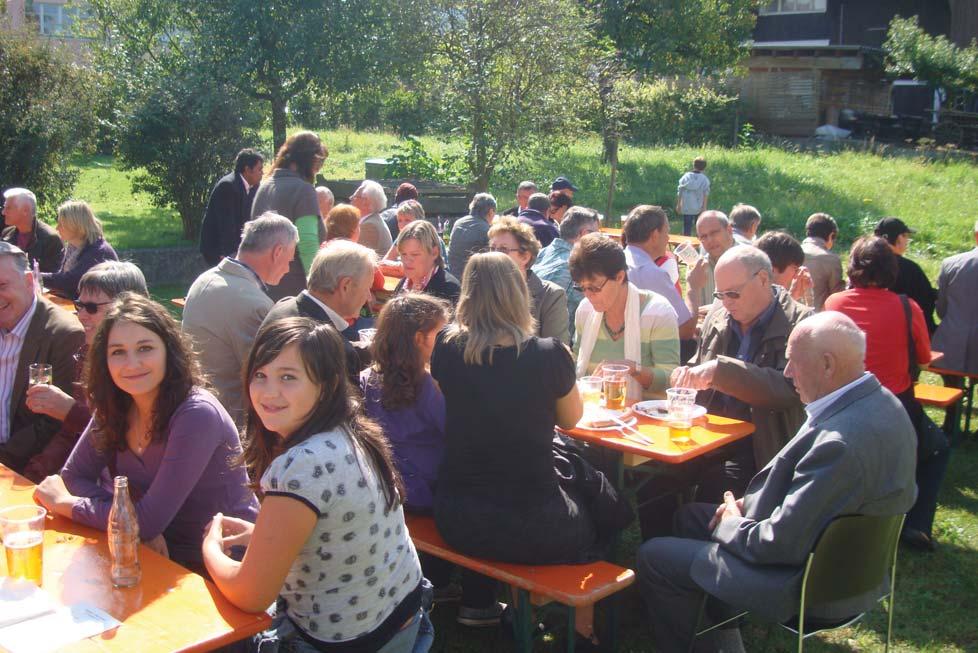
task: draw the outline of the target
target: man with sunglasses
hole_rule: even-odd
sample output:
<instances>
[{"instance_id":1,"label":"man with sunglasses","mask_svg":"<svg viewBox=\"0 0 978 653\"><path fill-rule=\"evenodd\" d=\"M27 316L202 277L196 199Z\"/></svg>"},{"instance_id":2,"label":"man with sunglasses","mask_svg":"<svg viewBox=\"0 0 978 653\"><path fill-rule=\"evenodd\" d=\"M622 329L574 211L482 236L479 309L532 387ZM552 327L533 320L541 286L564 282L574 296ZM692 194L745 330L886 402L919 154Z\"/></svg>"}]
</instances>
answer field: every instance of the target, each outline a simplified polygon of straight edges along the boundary
<instances>
[{"instance_id":1,"label":"man with sunglasses","mask_svg":"<svg viewBox=\"0 0 978 653\"><path fill-rule=\"evenodd\" d=\"M699 486L697 500L710 502L719 501L727 490L740 497L755 472L764 467L795 433L804 420L803 406L793 385L783 374L787 361L786 351L788 338L797 323L812 313L811 309L791 300L784 289L772 284L772 264L765 253L753 246L740 245L727 250L720 258L715 268L716 299L702 327L700 346L691 366L678 366L671 374L670 385L700 390L696 403L707 406L708 413L751 422L756 427L753 436L725 448L723 459L719 464L687 465L678 479L650 482L638 496L648 502L639 510L643 539L670 534L677 502L669 494L694 483Z\"/></svg>"},{"instance_id":2,"label":"man with sunglasses","mask_svg":"<svg viewBox=\"0 0 978 653\"><path fill-rule=\"evenodd\" d=\"M49 416L35 414L27 407L28 369L31 363L51 364L52 368L52 382L65 392L70 394L75 376L74 353L84 344L84 332L80 323L68 312L36 294L33 275L28 266L28 257L23 250L7 242L0 242L0 462L20 474L29 459L41 451L61 426L61 422Z\"/></svg>"}]
</instances>

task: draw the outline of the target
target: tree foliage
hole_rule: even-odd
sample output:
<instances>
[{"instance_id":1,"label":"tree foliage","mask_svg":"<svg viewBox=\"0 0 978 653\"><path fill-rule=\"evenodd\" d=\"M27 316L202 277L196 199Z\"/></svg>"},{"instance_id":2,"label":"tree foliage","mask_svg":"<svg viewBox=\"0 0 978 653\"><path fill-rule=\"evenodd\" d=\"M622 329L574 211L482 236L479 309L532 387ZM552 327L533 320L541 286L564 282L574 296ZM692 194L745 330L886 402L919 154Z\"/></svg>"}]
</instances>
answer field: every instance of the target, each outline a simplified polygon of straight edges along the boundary
<instances>
[{"instance_id":1,"label":"tree foliage","mask_svg":"<svg viewBox=\"0 0 978 653\"><path fill-rule=\"evenodd\" d=\"M907 75L945 88L950 91L978 91L978 44L973 40L968 48L959 48L942 35L932 36L920 27L916 16L905 18L898 16L891 21L884 47L887 57L887 71L899 75Z\"/></svg>"},{"instance_id":2,"label":"tree foliage","mask_svg":"<svg viewBox=\"0 0 978 653\"><path fill-rule=\"evenodd\" d=\"M655 76L686 74L709 74L735 65L749 52L746 44L751 37L756 20L757 0L584 0L600 18L601 29L616 50L619 58L633 70Z\"/></svg>"},{"instance_id":3,"label":"tree foliage","mask_svg":"<svg viewBox=\"0 0 978 653\"><path fill-rule=\"evenodd\" d=\"M0 29L0 188L18 186L30 188L37 195L42 208L50 212L62 200L66 199L74 185L78 173L69 167L71 155L88 142L93 132L96 82L92 73L70 62L69 58L31 34Z\"/></svg>"},{"instance_id":4,"label":"tree foliage","mask_svg":"<svg viewBox=\"0 0 978 653\"><path fill-rule=\"evenodd\" d=\"M546 137L556 139L574 132L578 113L575 108L587 83L586 74L591 55L592 35L587 17L572 0L435 0L436 6L429 36L435 51L427 69L429 88L443 97L445 107L467 147L466 162L477 190L486 190L492 172L511 155Z\"/></svg>"},{"instance_id":5,"label":"tree foliage","mask_svg":"<svg viewBox=\"0 0 978 653\"><path fill-rule=\"evenodd\" d=\"M171 70L170 76L158 78L132 101L132 109L120 118L117 154L123 169L138 170L133 179L133 190L150 193L155 206L175 208L181 217L184 238L195 240L210 192L216 179L228 172L229 164L241 148L258 143L258 135L252 126L257 122L247 106L227 86L215 83L200 68L190 66Z\"/></svg>"}]
</instances>

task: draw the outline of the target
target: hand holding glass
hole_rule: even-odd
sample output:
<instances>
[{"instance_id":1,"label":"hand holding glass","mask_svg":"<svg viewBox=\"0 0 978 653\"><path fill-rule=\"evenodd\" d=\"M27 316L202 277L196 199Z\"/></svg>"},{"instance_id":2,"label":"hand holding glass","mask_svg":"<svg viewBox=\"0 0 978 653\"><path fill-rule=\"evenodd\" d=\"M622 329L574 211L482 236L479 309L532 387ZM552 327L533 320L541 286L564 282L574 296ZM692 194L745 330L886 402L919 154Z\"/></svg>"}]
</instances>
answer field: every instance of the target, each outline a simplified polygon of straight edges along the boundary
<instances>
[{"instance_id":1,"label":"hand holding glass","mask_svg":"<svg viewBox=\"0 0 978 653\"><path fill-rule=\"evenodd\" d=\"M696 248L685 242L683 242L676 246L673 252L676 257L688 266L693 266L698 261L700 257Z\"/></svg>"}]
</instances>

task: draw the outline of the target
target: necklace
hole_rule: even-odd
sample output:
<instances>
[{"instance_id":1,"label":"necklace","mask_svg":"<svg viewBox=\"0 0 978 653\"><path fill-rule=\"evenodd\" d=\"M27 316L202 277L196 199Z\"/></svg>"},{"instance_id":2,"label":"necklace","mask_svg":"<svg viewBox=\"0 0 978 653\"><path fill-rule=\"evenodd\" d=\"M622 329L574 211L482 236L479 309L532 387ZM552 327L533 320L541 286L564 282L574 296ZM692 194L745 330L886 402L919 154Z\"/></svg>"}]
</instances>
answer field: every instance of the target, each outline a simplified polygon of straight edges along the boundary
<instances>
[{"instance_id":1,"label":"necklace","mask_svg":"<svg viewBox=\"0 0 978 653\"><path fill-rule=\"evenodd\" d=\"M607 322L606 317L603 317L602 322L606 332L612 340L617 340L623 333L625 329L624 321L620 328L616 330L611 329Z\"/></svg>"}]
</instances>

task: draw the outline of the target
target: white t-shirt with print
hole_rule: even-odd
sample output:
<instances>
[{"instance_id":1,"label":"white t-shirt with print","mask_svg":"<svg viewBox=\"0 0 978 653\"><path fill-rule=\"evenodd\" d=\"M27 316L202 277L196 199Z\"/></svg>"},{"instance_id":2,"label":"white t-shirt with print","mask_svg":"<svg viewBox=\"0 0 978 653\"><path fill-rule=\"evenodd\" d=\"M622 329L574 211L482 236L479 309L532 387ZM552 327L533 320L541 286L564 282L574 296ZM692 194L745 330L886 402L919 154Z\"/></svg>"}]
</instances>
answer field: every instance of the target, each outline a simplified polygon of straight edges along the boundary
<instances>
[{"instance_id":1,"label":"white t-shirt with print","mask_svg":"<svg viewBox=\"0 0 978 653\"><path fill-rule=\"evenodd\" d=\"M279 595L288 603L288 616L310 636L325 642L343 642L366 635L381 624L403 598L416 588L422 577L419 560L405 525L402 507L387 509L381 477L370 462L369 455L355 446L345 430L336 430L314 435L277 457L262 476L261 487L266 496L287 496L303 502L318 515L316 526L290 568Z\"/></svg>"}]
</instances>

